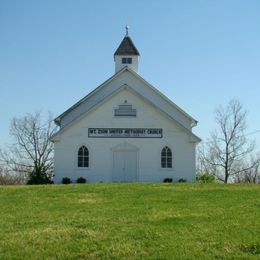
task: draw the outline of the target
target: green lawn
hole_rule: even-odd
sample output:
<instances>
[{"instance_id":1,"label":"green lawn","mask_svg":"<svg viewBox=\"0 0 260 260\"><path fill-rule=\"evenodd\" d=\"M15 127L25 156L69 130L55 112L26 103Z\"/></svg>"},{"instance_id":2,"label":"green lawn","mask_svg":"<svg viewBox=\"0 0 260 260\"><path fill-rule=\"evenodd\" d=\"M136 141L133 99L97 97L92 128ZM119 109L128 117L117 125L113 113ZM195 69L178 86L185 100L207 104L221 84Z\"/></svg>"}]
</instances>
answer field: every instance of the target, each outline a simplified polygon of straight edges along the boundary
<instances>
[{"instance_id":1,"label":"green lawn","mask_svg":"<svg viewBox=\"0 0 260 260\"><path fill-rule=\"evenodd\" d=\"M76 185L29 186L18 186L0 187L0 259L215 259L260 259L260 185L185 184L82 184Z\"/></svg>"}]
</instances>

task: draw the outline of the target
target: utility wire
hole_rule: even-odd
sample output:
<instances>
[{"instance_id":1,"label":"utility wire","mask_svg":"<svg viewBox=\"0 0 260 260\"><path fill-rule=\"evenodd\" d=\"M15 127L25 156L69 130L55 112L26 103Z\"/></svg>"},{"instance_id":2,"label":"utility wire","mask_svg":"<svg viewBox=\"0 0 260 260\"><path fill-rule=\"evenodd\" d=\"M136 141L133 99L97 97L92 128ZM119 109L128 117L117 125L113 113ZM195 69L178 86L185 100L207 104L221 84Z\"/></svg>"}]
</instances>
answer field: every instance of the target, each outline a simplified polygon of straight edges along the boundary
<instances>
[{"instance_id":1,"label":"utility wire","mask_svg":"<svg viewBox=\"0 0 260 260\"><path fill-rule=\"evenodd\" d=\"M252 135L257 133L260 132L260 128L259 130L256 130L252 132L245 134L245 136Z\"/></svg>"}]
</instances>

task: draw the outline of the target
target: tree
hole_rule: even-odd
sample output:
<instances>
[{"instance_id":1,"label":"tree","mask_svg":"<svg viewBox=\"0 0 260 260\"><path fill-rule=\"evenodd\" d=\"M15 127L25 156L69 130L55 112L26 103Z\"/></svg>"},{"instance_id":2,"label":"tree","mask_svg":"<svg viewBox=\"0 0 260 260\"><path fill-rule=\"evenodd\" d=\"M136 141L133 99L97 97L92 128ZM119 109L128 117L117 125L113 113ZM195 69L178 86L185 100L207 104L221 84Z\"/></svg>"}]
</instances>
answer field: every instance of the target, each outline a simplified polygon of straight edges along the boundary
<instances>
[{"instance_id":1,"label":"tree","mask_svg":"<svg viewBox=\"0 0 260 260\"><path fill-rule=\"evenodd\" d=\"M24 173L28 174L28 184L36 184L49 183L51 182L53 167L53 145L49 139L50 137L55 131L51 114L49 114L46 122L43 122L41 113L38 112L33 114L27 114L26 116L19 118L13 118L10 129L10 135L14 138L14 143L5 150L0 150L0 159L2 164L10 171L18 173Z\"/></svg>"},{"instance_id":2,"label":"tree","mask_svg":"<svg viewBox=\"0 0 260 260\"><path fill-rule=\"evenodd\" d=\"M260 155L259 154L255 156L253 156L251 157L249 163L250 164L255 166L253 167L248 167L248 163L246 160L246 165L243 165L243 166L246 170L242 172L235 176L235 182L240 183L260 183L260 163L256 163L256 164L253 162L257 161L257 156L259 159Z\"/></svg>"},{"instance_id":3,"label":"tree","mask_svg":"<svg viewBox=\"0 0 260 260\"><path fill-rule=\"evenodd\" d=\"M25 175L20 173L18 174L14 173L9 171L1 166L0 167L0 185L16 185L25 184L27 180Z\"/></svg>"},{"instance_id":4,"label":"tree","mask_svg":"<svg viewBox=\"0 0 260 260\"><path fill-rule=\"evenodd\" d=\"M247 128L246 119L247 114L242 105L238 100L231 100L225 108L220 105L216 111L216 121L218 129L212 133L209 140L199 151L200 166L203 168L203 172L209 173L215 175L217 179L226 183L232 178L253 168L259 164L260 160L259 156L249 162L249 158L254 150L254 143L249 141L246 137L245 132Z\"/></svg>"}]
</instances>

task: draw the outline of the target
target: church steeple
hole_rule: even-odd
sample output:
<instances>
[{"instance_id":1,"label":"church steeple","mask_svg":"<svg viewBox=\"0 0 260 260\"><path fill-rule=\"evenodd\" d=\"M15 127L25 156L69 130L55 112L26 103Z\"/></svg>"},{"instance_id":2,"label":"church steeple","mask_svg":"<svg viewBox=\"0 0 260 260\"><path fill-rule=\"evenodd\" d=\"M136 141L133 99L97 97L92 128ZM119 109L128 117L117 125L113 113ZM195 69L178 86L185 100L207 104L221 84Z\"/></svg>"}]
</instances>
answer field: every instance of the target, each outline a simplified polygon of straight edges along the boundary
<instances>
[{"instance_id":1,"label":"church steeple","mask_svg":"<svg viewBox=\"0 0 260 260\"><path fill-rule=\"evenodd\" d=\"M128 35L128 26L126 26L126 34L119 46L114 54L115 68L115 73L116 73L124 67L127 66L129 67L138 73L138 63L140 54L129 36Z\"/></svg>"}]
</instances>

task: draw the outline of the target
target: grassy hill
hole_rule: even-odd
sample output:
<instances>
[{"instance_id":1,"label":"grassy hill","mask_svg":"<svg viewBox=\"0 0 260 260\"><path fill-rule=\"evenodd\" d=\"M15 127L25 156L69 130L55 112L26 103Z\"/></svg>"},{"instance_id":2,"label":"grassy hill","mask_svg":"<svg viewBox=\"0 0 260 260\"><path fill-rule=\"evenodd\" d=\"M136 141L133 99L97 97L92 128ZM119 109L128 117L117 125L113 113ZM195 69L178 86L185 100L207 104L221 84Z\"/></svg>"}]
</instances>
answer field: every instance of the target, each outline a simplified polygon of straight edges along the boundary
<instances>
[{"instance_id":1,"label":"grassy hill","mask_svg":"<svg viewBox=\"0 0 260 260\"><path fill-rule=\"evenodd\" d=\"M0 187L0 259L208 259L219 258L238 259L260 259L260 185L183 184L80 184L82 185L19 186Z\"/></svg>"}]
</instances>

